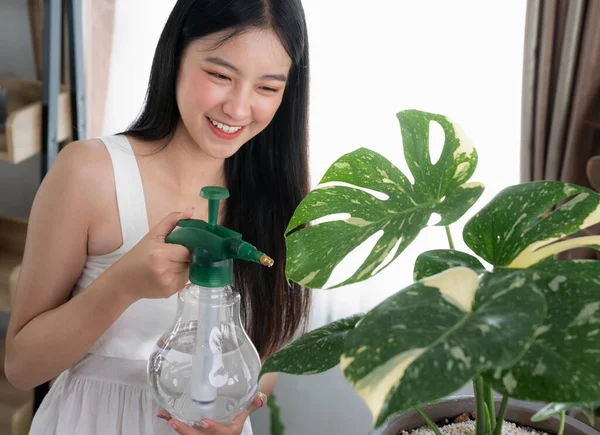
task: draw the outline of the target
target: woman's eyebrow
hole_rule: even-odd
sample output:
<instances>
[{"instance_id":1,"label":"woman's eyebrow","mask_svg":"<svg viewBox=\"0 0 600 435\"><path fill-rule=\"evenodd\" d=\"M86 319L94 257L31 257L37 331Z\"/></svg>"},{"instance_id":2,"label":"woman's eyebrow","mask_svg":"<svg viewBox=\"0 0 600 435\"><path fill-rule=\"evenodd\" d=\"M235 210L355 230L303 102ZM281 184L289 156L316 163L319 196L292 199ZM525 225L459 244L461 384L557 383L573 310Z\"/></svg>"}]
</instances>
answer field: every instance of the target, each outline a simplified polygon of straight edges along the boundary
<instances>
[{"instance_id":1,"label":"woman's eyebrow","mask_svg":"<svg viewBox=\"0 0 600 435\"><path fill-rule=\"evenodd\" d=\"M230 63L223 59L218 57L209 57L204 60L207 62L215 64L228 69L240 75L240 70L236 67ZM260 77L261 80L273 80L280 81L286 83L287 81L287 76L283 74L268 74Z\"/></svg>"}]
</instances>

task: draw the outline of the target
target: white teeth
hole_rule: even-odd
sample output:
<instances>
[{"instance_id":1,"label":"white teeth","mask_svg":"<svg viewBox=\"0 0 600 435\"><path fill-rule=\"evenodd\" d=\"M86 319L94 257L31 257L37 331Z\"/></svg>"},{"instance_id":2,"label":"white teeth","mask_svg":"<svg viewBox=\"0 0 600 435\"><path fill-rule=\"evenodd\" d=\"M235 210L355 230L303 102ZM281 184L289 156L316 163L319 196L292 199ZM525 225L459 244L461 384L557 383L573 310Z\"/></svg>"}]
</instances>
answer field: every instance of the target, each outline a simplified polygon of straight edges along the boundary
<instances>
[{"instance_id":1,"label":"white teeth","mask_svg":"<svg viewBox=\"0 0 600 435\"><path fill-rule=\"evenodd\" d=\"M213 120L209 118L213 125L217 127L218 129L231 134L236 132L242 128L243 127L237 127L229 126Z\"/></svg>"}]
</instances>

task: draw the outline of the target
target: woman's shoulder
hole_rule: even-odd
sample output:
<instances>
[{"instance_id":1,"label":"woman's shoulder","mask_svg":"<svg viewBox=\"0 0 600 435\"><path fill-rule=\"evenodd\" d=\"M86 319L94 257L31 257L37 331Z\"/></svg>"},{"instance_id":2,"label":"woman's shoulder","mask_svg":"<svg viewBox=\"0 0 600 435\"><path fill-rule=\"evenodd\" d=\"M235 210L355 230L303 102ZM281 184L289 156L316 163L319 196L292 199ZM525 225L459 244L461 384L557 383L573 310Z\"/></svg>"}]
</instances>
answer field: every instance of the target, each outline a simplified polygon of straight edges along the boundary
<instances>
[{"instance_id":1,"label":"woman's shoulder","mask_svg":"<svg viewBox=\"0 0 600 435\"><path fill-rule=\"evenodd\" d=\"M64 160L68 163L73 164L86 163L91 164L94 162L102 163L102 160L107 160L108 156L105 145L100 138L80 140L71 142L64 147L58 154L56 161Z\"/></svg>"},{"instance_id":2,"label":"woman's shoulder","mask_svg":"<svg viewBox=\"0 0 600 435\"><path fill-rule=\"evenodd\" d=\"M45 191L62 191L63 194L72 195L86 203L95 204L104 197L111 197L114 186L114 176L110 156L101 140L97 139L86 139L72 142L65 146L58 154L51 166L42 184L48 185L49 189Z\"/></svg>"},{"instance_id":3,"label":"woman's shoulder","mask_svg":"<svg viewBox=\"0 0 600 435\"><path fill-rule=\"evenodd\" d=\"M49 171L57 173L57 175L65 176L76 181L83 182L96 182L112 171L110 157L103 143L100 139L86 139L72 142L65 146L58 154Z\"/></svg>"}]
</instances>

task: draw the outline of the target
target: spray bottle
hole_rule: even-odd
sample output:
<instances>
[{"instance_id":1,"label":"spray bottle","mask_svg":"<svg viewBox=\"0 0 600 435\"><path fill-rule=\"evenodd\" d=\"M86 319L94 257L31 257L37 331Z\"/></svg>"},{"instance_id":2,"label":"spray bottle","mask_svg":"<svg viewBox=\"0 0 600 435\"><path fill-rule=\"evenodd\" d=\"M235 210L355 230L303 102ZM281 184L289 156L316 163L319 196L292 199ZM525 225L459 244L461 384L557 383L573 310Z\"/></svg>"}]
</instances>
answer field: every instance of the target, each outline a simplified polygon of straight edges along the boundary
<instances>
[{"instance_id":1,"label":"spray bottle","mask_svg":"<svg viewBox=\"0 0 600 435\"><path fill-rule=\"evenodd\" d=\"M192 252L188 284L179 292L176 318L171 329L159 339L148 361L148 384L160 406L177 419L191 426L206 417L226 425L239 413L249 406L258 391L258 376L261 366L260 356L241 324L240 309L240 295L231 286L233 275L233 259L256 262L269 267L273 265L273 260L250 244L242 240L242 234L216 224L220 201L230 197L226 188L213 186L203 187L200 194L209 201L208 221L189 219L179 221L178 226L166 239L167 243L181 244Z\"/></svg>"}]
</instances>

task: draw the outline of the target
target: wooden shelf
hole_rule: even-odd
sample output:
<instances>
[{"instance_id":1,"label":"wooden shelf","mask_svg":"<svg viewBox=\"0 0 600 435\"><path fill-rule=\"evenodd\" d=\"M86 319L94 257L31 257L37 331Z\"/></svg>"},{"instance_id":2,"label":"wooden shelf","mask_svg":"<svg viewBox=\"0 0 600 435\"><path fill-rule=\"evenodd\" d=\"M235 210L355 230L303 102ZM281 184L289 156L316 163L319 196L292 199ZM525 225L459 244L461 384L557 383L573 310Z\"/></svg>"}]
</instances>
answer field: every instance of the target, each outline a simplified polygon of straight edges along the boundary
<instances>
[{"instance_id":1,"label":"wooden shelf","mask_svg":"<svg viewBox=\"0 0 600 435\"><path fill-rule=\"evenodd\" d=\"M27 81L6 77L0 77L0 87L7 88L7 109L6 132L0 135L0 159L16 164L40 152L41 148L42 99L42 83L33 81ZM59 97L59 110L57 138L59 142L66 140L71 136L71 111L70 94L66 88L62 88Z\"/></svg>"},{"instance_id":2,"label":"wooden shelf","mask_svg":"<svg viewBox=\"0 0 600 435\"><path fill-rule=\"evenodd\" d=\"M19 219L7 218L0 217L0 311L10 311L13 303L16 290L16 283L20 269L24 250L27 227L27 221Z\"/></svg>"}]
</instances>

